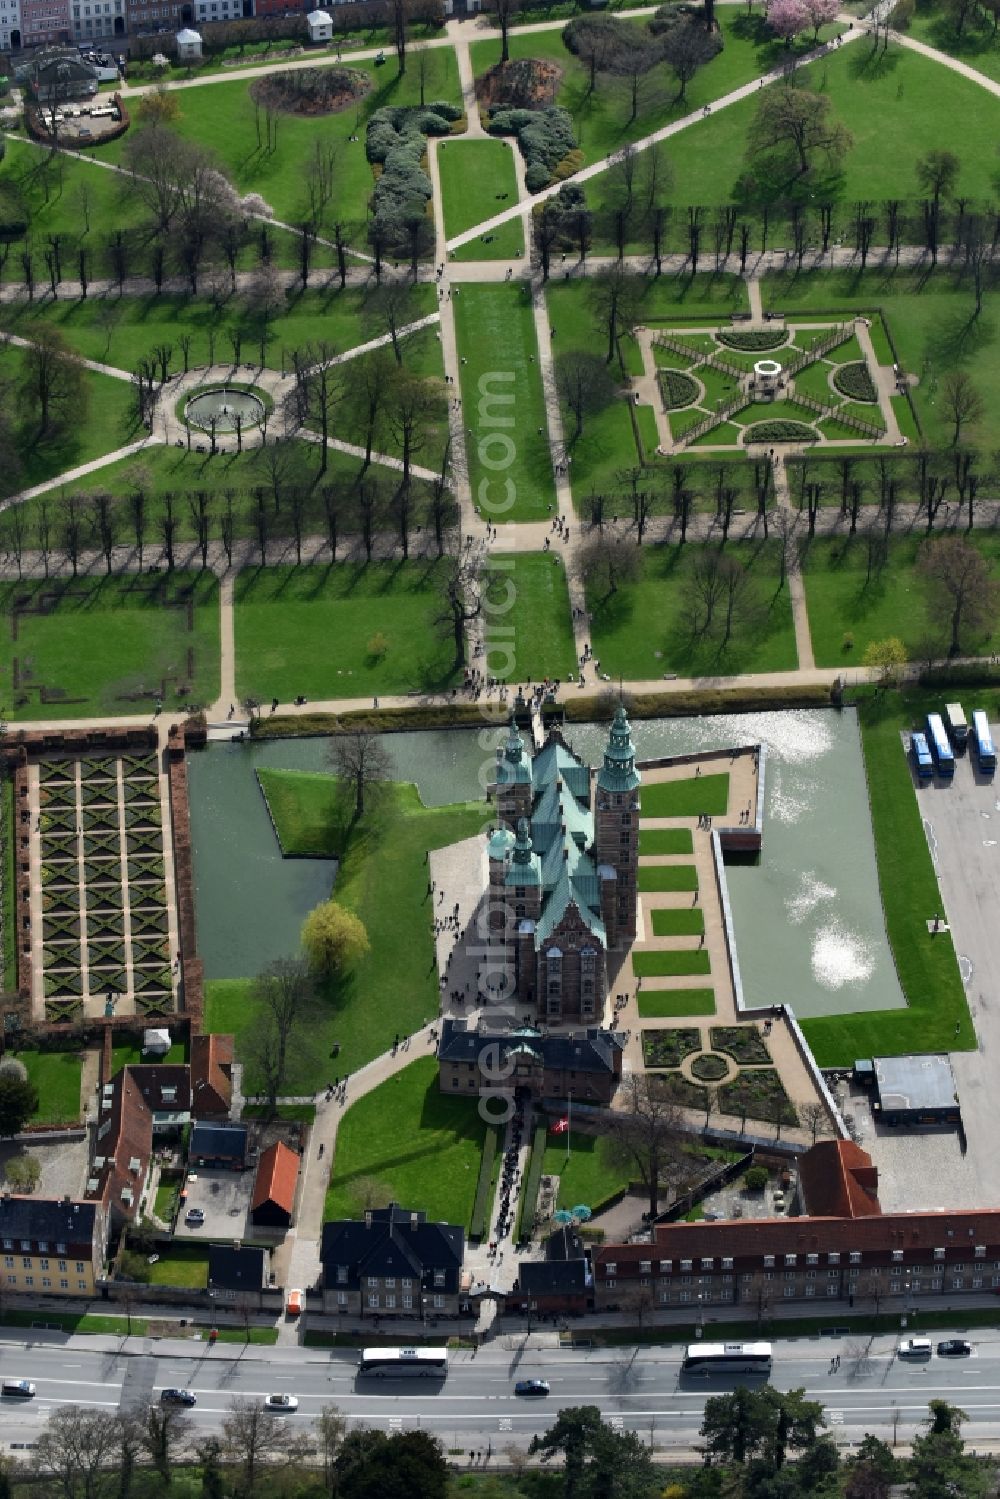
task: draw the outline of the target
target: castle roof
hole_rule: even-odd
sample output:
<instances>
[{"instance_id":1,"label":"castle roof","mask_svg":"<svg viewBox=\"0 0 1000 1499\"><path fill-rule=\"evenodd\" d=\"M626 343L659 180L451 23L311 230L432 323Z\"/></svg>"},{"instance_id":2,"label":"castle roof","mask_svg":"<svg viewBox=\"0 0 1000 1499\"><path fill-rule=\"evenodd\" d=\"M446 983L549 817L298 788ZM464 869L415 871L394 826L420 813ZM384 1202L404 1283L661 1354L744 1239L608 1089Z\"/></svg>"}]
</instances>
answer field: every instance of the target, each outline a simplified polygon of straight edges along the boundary
<instances>
[{"instance_id":1,"label":"castle roof","mask_svg":"<svg viewBox=\"0 0 1000 1499\"><path fill-rule=\"evenodd\" d=\"M640 777L635 765L635 748L631 738L631 729L622 703L620 703L611 728L602 767L597 776L597 784L601 789L615 793L623 793L636 789L640 783Z\"/></svg>"}]
</instances>

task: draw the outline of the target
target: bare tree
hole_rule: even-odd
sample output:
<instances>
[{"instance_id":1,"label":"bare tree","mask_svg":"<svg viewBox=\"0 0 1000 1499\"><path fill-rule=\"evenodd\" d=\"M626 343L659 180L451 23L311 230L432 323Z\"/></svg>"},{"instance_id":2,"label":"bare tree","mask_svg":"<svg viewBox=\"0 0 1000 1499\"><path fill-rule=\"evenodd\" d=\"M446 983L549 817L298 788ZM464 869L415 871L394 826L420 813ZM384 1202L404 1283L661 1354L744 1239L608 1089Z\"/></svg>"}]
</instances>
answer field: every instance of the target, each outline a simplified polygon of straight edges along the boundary
<instances>
[{"instance_id":1,"label":"bare tree","mask_svg":"<svg viewBox=\"0 0 1000 1499\"><path fill-rule=\"evenodd\" d=\"M254 984L255 1022L248 1049L249 1057L265 1088L269 1112L273 1116L286 1074L290 1050L297 1038L296 1034L312 1011L315 993L309 966L303 959L277 959L263 969Z\"/></svg>"},{"instance_id":2,"label":"bare tree","mask_svg":"<svg viewBox=\"0 0 1000 1499\"><path fill-rule=\"evenodd\" d=\"M352 789L354 803L353 820L358 821L364 816L366 794L375 786L389 779L392 771L391 759L380 737L369 731L361 729L335 736L331 740L328 755L330 766L336 776Z\"/></svg>"},{"instance_id":3,"label":"bare tree","mask_svg":"<svg viewBox=\"0 0 1000 1499\"><path fill-rule=\"evenodd\" d=\"M315 1425L320 1455L322 1460L324 1483L327 1494L331 1496L335 1494L340 1476L335 1465L347 1428L347 1421L336 1405L329 1404L323 1407L318 1416Z\"/></svg>"},{"instance_id":4,"label":"bare tree","mask_svg":"<svg viewBox=\"0 0 1000 1499\"><path fill-rule=\"evenodd\" d=\"M813 1101L800 1105L798 1111L801 1123L810 1132L812 1141L815 1145L819 1134L826 1134L830 1132L830 1120L826 1106L818 1101Z\"/></svg>"},{"instance_id":5,"label":"bare tree","mask_svg":"<svg viewBox=\"0 0 1000 1499\"><path fill-rule=\"evenodd\" d=\"M650 1217L657 1215L663 1188L668 1181L676 1182L683 1171L682 1138L680 1131L681 1114L678 1106L668 1092L664 1079L652 1073L633 1073L623 1080L620 1096L622 1105L620 1114L607 1124L608 1133L620 1151L636 1168L648 1192Z\"/></svg>"},{"instance_id":6,"label":"bare tree","mask_svg":"<svg viewBox=\"0 0 1000 1499\"><path fill-rule=\"evenodd\" d=\"M986 411L985 403L972 377L965 370L948 371L941 384L941 397L946 414L952 424L951 447L958 447L963 431L968 424L978 422Z\"/></svg>"},{"instance_id":7,"label":"bare tree","mask_svg":"<svg viewBox=\"0 0 1000 1499\"><path fill-rule=\"evenodd\" d=\"M480 617L482 610L482 554L468 551L461 558L449 559L442 582L443 594L441 607L434 624L450 635L454 646L454 666L459 668L465 660L465 633L467 626Z\"/></svg>"},{"instance_id":8,"label":"bare tree","mask_svg":"<svg viewBox=\"0 0 1000 1499\"><path fill-rule=\"evenodd\" d=\"M945 628L949 636L948 654L954 656L960 653L963 636L976 641L986 635L995 623L1000 602L1000 583L993 575L989 564L980 551L962 536L945 536L924 545L917 567L929 588L928 610L935 623Z\"/></svg>"},{"instance_id":9,"label":"bare tree","mask_svg":"<svg viewBox=\"0 0 1000 1499\"><path fill-rule=\"evenodd\" d=\"M91 1410L78 1405L67 1405L54 1409L35 1443L34 1462L37 1470L49 1478L62 1499L96 1499L100 1489L102 1474L118 1462L120 1433L118 1418L113 1414Z\"/></svg>"},{"instance_id":10,"label":"bare tree","mask_svg":"<svg viewBox=\"0 0 1000 1499\"><path fill-rule=\"evenodd\" d=\"M172 1453L188 1439L192 1431L191 1423L181 1407L170 1405L159 1405L151 1404L146 1414L143 1444L155 1468L162 1478L164 1485L170 1486L172 1473Z\"/></svg>"},{"instance_id":11,"label":"bare tree","mask_svg":"<svg viewBox=\"0 0 1000 1499\"><path fill-rule=\"evenodd\" d=\"M630 545L621 537L610 535L597 535L590 538L575 554L575 567L578 575L588 588L600 599L605 600L615 594L622 583L633 581L638 577L641 566L641 552L636 546Z\"/></svg>"},{"instance_id":12,"label":"bare tree","mask_svg":"<svg viewBox=\"0 0 1000 1499\"><path fill-rule=\"evenodd\" d=\"M238 1491L242 1499L255 1499L265 1469L276 1460L287 1457L291 1443L290 1429L280 1417L264 1409L259 1400L237 1398L232 1401L228 1414L222 1421L222 1449L238 1472Z\"/></svg>"},{"instance_id":13,"label":"bare tree","mask_svg":"<svg viewBox=\"0 0 1000 1499\"><path fill-rule=\"evenodd\" d=\"M583 435L585 418L606 409L616 397L616 387L606 362L597 354L577 349L558 354L556 361L556 382L560 401L572 413L575 425L569 442L574 443Z\"/></svg>"}]
</instances>

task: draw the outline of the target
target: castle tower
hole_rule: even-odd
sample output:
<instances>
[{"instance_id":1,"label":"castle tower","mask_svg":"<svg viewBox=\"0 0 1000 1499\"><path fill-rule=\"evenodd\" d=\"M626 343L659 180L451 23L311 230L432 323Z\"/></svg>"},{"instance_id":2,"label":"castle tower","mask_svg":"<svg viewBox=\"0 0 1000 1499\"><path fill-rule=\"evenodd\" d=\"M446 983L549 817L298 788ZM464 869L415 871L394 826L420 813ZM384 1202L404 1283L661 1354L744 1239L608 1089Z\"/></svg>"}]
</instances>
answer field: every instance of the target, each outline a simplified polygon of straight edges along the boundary
<instances>
[{"instance_id":1,"label":"castle tower","mask_svg":"<svg viewBox=\"0 0 1000 1499\"><path fill-rule=\"evenodd\" d=\"M602 914L609 946L624 945L636 936L640 777L635 765L635 751L624 706L620 703L612 725L601 768L597 773L594 790L595 858L601 883Z\"/></svg>"},{"instance_id":2,"label":"castle tower","mask_svg":"<svg viewBox=\"0 0 1000 1499\"><path fill-rule=\"evenodd\" d=\"M512 716L507 739L497 752L495 781L489 789L495 798L499 821L514 829L522 818L530 818L532 807L532 775L531 764L515 720Z\"/></svg>"}]
</instances>

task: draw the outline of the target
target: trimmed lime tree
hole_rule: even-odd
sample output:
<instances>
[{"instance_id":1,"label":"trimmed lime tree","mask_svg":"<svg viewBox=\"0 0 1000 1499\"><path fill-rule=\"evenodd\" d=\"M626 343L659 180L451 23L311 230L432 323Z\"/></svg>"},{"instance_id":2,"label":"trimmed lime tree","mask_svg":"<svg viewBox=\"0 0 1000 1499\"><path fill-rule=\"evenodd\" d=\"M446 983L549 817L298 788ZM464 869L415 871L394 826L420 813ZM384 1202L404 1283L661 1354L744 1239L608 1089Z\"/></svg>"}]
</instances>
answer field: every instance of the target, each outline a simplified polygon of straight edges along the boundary
<instances>
[{"instance_id":1,"label":"trimmed lime tree","mask_svg":"<svg viewBox=\"0 0 1000 1499\"><path fill-rule=\"evenodd\" d=\"M368 954L370 946L365 925L355 914L339 903L331 899L320 904L307 916L302 929L302 943L312 968L324 976L331 976Z\"/></svg>"}]
</instances>

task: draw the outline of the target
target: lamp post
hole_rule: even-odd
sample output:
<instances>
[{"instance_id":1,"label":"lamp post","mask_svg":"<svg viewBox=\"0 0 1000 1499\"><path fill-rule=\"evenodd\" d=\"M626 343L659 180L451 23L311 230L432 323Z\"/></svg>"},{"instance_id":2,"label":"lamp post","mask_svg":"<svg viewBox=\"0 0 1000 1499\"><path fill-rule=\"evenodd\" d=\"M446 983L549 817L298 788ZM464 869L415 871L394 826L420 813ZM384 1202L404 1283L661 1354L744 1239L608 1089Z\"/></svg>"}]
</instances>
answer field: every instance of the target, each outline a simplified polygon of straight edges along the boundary
<instances>
[{"instance_id":1,"label":"lamp post","mask_svg":"<svg viewBox=\"0 0 1000 1499\"><path fill-rule=\"evenodd\" d=\"M566 1161L568 1167L571 1151L571 1120L573 1093L573 1089L568 1089L566 1143Z\"/></svg>"},{"instance_id":2,"label":"lamp post","mask_svg":"<svg viewBox=\"0 0 1000 1499\"><path fill-rule=\"evenodd\" d=\"M696 1336L699 1338L703 1337L704 1329L704 1315L703 1292L697 1293L698 1311L698 1325L696 1329Z\"/></svg>"}]
</instances>

